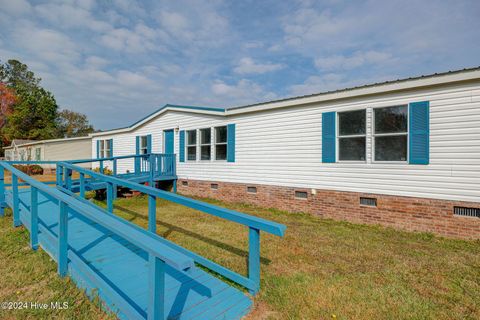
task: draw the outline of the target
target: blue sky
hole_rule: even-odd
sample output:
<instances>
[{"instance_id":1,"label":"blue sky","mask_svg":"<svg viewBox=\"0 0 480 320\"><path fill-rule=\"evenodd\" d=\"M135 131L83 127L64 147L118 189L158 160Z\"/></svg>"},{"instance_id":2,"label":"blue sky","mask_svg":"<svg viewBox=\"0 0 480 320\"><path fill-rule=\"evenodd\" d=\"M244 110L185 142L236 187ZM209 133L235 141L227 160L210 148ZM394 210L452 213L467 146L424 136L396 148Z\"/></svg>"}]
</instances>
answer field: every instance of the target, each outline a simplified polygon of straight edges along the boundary
<instances>
[{"instance_id":1,"label":"blue sky","mask_svg":"<svg viewBox=\"0 0 480 320\"><path fill-rule=\"evenodd\" d=\"M480 65L480 1L345 1L337 0L315 1L198 1L194 0L158 1L109 0L47 1L0 0L0 61L16 58L27 64L43 80L42 85L54 93L60 106L87 114L96 128L107 129L128 125L166 103L220 107L235 106L383 81Z\"/></svg>"}]
</instances>

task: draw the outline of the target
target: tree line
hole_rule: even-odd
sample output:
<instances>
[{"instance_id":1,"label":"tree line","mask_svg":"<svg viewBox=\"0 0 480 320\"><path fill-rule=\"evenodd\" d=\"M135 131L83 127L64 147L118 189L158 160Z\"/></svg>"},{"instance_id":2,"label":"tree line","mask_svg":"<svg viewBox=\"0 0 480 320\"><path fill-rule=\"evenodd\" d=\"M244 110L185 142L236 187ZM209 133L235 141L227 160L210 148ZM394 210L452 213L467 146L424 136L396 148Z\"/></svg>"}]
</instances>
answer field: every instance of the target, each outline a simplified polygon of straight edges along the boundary
<instances>
[{"instance_id":1,"label":"tree line","mask_svg":"<svg viewBox=\"0 0 480 320\"><path fill-rule=\"evenodd\" d=\"M84 136L94 131L93 126L89 124L86 115L66 109L60 110L53 94L40 86L41 80L29 69L27 65L17 60L9 60L4 63L0 63L0 141L1 155L3 155L3 147L9 145L13 139L20 139L37 140Z\"/></svg>"}]
</instances>

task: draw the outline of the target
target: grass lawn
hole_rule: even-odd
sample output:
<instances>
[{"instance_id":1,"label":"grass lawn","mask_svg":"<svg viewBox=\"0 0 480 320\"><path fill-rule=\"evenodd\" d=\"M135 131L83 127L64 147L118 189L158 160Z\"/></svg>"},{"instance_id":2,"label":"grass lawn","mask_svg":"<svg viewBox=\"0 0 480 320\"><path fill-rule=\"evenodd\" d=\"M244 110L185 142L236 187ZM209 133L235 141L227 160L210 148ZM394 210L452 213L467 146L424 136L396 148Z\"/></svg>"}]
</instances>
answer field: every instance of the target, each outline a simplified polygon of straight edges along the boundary
<instances>
[{"instance_id":1,"label":"grass lawn","mask_svg":"<svg viewBox=\"0 0 480 320\"><path fill-rule=\"evenodd\" d=\"M318 218L307 214L295 214L238 204L232 205L210 200L205 201L287 224L285 239L262 233L262 288L255 300L256 308L247 319L480 319L480 243L445 239L426 234L416 234L379 227L358 225ZM35 253L28 248L28 235L22 228L13 230L11 226L11 218L0 219L0 271L0 301L16 300L71 301L74 306L65 313L59 312L53 315L65 318L72 317L94 319L105 317L96 304L88 302L84 295L69 281L60 279L55 275L56 266L45 253ZM227 267L242 273L246 272L246 259L248 247L248 231L246 227L159 199L157 203L158 234ZM130 199L118 199L115 203L115 213L143 227L147 227L147 197L135 197ZM27 317L31 313L21 313Z\"/></svg>"},{"instance_id":2,"label":"grass lawn","mask_svg":"<svg viewBox=\"0 0 480 320\"><path fill-rule=\"evenodd\" d=\"M0 307L0 319L115 319L102 311L98 299L94 302L90 301L84 292L77 288L73 281L67 277L63 279L57 276L56 270L57 264L40 247L37 252L30 249L29 244L29 233L24 227L12 228L11 210L7 210L7 216L0 219L0 303L7 302L28 302L28 309L6 310ZM49 304L53 302L68 303L68 308L61 310L31 308L30 302L45 303Z\"/></svg>"}]
</instances>

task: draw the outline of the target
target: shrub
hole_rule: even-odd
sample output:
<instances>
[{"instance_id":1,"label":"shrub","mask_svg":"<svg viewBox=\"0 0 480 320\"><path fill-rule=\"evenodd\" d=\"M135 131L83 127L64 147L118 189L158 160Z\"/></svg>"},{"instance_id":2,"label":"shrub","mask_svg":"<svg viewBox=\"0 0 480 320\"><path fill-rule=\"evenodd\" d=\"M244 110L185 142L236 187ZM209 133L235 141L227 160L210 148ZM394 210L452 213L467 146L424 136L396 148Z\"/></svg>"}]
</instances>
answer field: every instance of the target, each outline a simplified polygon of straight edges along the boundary
<instances>
[{"instance_id":1,"label":"shrub","mask_svg":"<svg viewBox=\"0 0 480 320\"><path fill-rule=\"evenodd\" d=\"M113 171L106 166L106 167L103 168L103 174L108 175L113 175ZM97 167L92 170L95 172L100 172L100 168L98 167Z\"/></svg>"},{"instance_id":2,"label":"shrub","mask_svg":"<svg viewBox=\"0 0 480 320\"><path fill-rule=\"evenodd\" d=\"M39 165L33 164L29 164L31 165L14 165L15 168L29 175L42 175L44 171L42 167Z\"/></svg>"}]
</instances>

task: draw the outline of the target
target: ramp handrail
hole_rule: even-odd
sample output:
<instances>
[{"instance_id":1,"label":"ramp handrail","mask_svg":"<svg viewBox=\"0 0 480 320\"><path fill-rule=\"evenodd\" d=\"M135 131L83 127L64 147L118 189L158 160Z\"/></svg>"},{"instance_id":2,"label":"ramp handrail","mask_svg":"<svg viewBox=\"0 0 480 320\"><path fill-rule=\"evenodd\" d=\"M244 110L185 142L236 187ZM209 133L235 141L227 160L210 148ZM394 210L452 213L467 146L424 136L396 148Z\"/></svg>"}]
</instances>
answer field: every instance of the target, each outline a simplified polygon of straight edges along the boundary
<instances>
[{"instance_id":1,"label":"ramp handrail","mask_svg":"<svg viewBox=\"0 0 480 320\"><path fill-rule=\"evenodd\" d=\"M264 231L279 236L283 236L286 229L285 225L263 219L240 212L224 208L155 188L112 176L106 175L83 168L70 163L62 162L57 163L58 183L62 187L71 185L71 175L73 171L79 172L80 176L80 193L82 196L85 192L85 174L106 183L107 195L107 210L113 213L114 187L121 186L136 190L148 195L148 230L153 233L156 233L156 198L160 198L234 222L245 225L249 228L249 245L248 278L216 264L185 249L184 253L194 258L195 261L214 271L247 288L253 293L258 292L260 285L260 231Z\"/></svg>"},{"instance_id":2,"label":"ramp handrail","mask_svg":"<svg viewBox=\"0 0 480 320\"><path fill-rule=\"evenodd\" d=\"M151 295L148 311L148 317L154 319L164 318L165 274L165 263L177 269L186 270L194 266L194 260L168 245L166 240L156 235L147 235L126 222L120 222L115 216L106 214L100 209L89 205L55 188L50 187L32 178L4 161L0 161L0 215L4 215L5 199L5 187L4 178L5 170L10 171L12 176L12 192L13 206L12 204L14 226L20 226L20 203L18 185L18 179L24 180L30 187L31 202L30 207L30 244L33 249L38 248L38 192L42 193L58 202L59 211L58 254L57 262L58 266L58 272L60 276L65 276L68 271L68 211L72 210L107 229L147 252L149 259L149 283Z\"/></svg>"}]
</instances>

